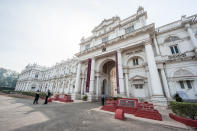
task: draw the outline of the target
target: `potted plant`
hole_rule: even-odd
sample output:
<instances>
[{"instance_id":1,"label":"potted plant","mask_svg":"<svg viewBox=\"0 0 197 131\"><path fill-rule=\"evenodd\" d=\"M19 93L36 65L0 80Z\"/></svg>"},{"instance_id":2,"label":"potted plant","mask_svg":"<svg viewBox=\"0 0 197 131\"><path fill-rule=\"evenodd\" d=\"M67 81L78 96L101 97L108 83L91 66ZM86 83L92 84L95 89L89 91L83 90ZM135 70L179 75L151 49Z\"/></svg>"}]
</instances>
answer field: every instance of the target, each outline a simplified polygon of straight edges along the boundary
<instances>
[{"instance_id":1,"label":"potted plant","mask_svg":"<svg viewBox=\"0 0 197 131\"><path fill-rule=\"evenodd\" d=\"M86 95L85 94L82 98L83 101L87 101L88 96Z\"/></svg>"}]
</instances>

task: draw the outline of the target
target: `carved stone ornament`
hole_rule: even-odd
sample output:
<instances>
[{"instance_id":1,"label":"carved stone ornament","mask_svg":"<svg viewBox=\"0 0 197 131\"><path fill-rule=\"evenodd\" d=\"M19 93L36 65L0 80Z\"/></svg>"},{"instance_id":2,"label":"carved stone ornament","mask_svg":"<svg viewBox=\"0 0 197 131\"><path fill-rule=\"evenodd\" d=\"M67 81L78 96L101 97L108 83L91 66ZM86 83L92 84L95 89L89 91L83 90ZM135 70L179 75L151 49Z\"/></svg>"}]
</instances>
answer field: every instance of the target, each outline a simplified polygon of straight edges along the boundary
<instances>
[{"instance_id":1,"label":"carved stone ornament","mask_svg":"<svg viewBox=\"0 0 197 131\"><path fill-rule=\"evenodd\" d=\"M105 52L106 51L106 47L103 47L102 50L102 52Z\"/></svg>"}]
</instances>

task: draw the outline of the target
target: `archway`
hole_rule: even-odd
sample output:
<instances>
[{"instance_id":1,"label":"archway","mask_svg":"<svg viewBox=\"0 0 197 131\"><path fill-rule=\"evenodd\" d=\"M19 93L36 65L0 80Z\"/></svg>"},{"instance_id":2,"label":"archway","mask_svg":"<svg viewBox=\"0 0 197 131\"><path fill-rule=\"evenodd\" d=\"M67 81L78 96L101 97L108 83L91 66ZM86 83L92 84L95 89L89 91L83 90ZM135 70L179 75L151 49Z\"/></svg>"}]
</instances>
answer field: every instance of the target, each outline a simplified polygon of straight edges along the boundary
<instances>
[{"instance_id":1,"label":"archway","mask_svg":"<svg viewBox=\"0 0 197 131\"><path fill-rule=\"evenodd\" d=\"M103 77L105 78L102 82L101 94L102 93L103 93L108 97L113 97L117 96L117 92L116 77L116 72L115 61L111 60L103 64L102 71Z\"/></svg>"}]
</instances>

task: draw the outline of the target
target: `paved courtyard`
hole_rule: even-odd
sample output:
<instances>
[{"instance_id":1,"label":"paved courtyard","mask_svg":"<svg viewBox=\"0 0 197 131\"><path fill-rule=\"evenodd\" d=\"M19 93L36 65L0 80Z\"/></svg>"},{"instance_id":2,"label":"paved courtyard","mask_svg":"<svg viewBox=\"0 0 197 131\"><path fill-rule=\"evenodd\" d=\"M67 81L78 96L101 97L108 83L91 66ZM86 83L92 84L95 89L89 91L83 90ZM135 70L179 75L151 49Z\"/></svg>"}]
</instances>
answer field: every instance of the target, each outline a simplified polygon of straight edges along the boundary
<instances>
[{"instance_id":1,"label":"paved courtyard","mask_svg":"<svg viewBox=\"0 0 197 131\"><path fill-rule=\"evenodd\" d=\"M32 105L32 100L26 99L14 98L0 95L0 131L59 131L133 131L175 131L182 131L183 129L168 127L163 126L129 119L124 121L116 120L113 115L95 111L89 110L101 106L97 103L87 103L89 102L81 103L72 103L68 104L56 103L54 102L47 105L43 105L41 100L39 105Z\"/></svg>"}]
</instances>

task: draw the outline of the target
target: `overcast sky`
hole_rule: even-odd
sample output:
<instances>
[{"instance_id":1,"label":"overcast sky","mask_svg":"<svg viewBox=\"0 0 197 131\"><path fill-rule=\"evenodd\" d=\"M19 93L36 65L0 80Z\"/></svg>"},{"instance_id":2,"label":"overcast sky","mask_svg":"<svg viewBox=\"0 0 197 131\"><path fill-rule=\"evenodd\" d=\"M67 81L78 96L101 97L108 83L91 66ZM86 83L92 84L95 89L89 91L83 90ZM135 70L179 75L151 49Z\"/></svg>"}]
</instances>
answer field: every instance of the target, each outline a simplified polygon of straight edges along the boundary
<instances>
[{"instance_id":1,"label":"overcast sky","mask_svg":"<svg viewBox=\"0 0 197 131\"><path fill-rule=\"evenodd\" d=\"M135 13L140 4L148 12L148 23L155 23L157 27L164 25L179 19L184 14L188 16L190 15L197 14L197 0L0 0L0 67L11 69L20 72L29 63L37 63L41 65L50 66L54 65L57 62L73 57L75 53L79 52L79 44L82 37L91 35L91 30L100 23L103 19L107 19L117 15L122 19L123 19Z\"/></svg>"}]
</instances>

